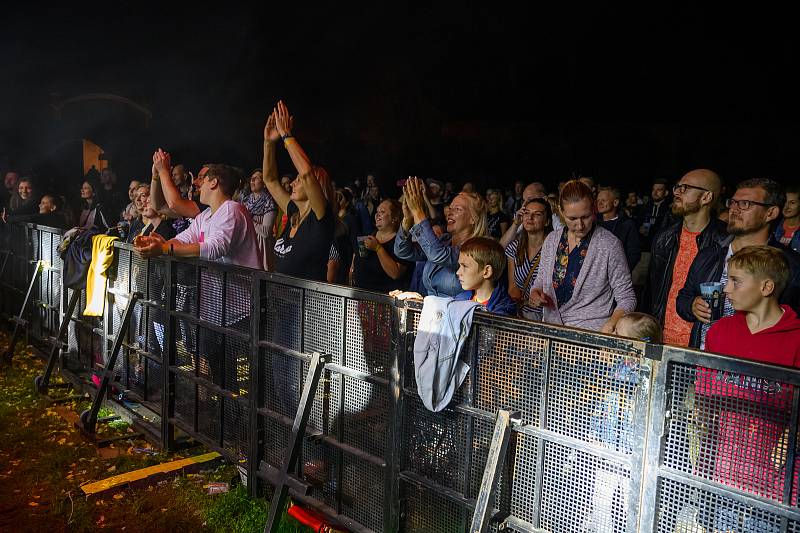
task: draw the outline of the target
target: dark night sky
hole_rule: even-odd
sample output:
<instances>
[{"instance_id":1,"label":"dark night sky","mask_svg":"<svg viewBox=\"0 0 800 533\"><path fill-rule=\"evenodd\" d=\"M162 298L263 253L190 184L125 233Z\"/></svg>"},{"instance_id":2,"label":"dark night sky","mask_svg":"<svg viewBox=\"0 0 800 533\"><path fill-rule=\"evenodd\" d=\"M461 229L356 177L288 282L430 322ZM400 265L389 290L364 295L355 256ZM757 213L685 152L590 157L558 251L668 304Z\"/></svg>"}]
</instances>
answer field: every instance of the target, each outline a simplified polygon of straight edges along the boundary
<instances>
[{"instance_id":1,"label":"dark night sky","mask_svg":"<svg viewBox=\"0 0 800 533\"><path fill-rule=\"evenodd\" d=\"M222 161L248 168L260 164L261 130L265 116L278 97L286 99L297 120L296 132L316 161L328 167L340 183L375 170L388 182L406 174L489 181L492 177L557 180L578 169L605 182L642 183L657 175L676 179L688 168L703 165L717 169L730 181L761 174L791 180L800 136L794 80L797 67L797 38L786 13L680 10L608 12L603 8L546 13L537 7L526 12L512 5L471 9L439 2L414 8L398 5L345 6L336 2L320 8L262 6L254 9L227 3L196 11L160 7L36 8L6 14L0 30L0 62L4 78L0 92L0 167L33 168L42 175L77 178L69 139L90 138L103 145L124 180L148 172L151 150L161 145L193 166L206 161ZM66 99L83 93L114 93L150 108L154 118L147 126L139 115L118 104L73 104L55 122L49 107L52 92Z\"/></svg>"}]
</instances>

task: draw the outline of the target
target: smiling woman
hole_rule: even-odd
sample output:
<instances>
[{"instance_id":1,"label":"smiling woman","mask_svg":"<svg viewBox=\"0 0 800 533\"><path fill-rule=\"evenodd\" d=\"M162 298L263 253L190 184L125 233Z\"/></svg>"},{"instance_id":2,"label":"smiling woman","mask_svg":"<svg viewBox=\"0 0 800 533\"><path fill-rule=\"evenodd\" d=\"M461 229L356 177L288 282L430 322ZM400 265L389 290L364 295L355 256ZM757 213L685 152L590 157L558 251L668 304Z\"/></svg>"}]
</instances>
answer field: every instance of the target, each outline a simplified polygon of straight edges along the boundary
<instances>
[{"instance_id":1,"label":"smiling woman","mask_svg":"<svg viewBox=\"0 0 800 533\"><path fill-rule=\"evenodd\" d=\"M425 192L422 180L415 177L408 179L404 187L403 221L397 235L394 246L395 254L400 259L424 262L422 280L426 291L429 295L453 297L462 292L461 285L457 277L459 250L461 245L470 238L486 236L486 204L479 194L462 192L454 198L447 213L447 232L437 237L427 216L424 198ZM412 241L412 236L416 241L417 247Z\"/></svg>"}]
</instances>

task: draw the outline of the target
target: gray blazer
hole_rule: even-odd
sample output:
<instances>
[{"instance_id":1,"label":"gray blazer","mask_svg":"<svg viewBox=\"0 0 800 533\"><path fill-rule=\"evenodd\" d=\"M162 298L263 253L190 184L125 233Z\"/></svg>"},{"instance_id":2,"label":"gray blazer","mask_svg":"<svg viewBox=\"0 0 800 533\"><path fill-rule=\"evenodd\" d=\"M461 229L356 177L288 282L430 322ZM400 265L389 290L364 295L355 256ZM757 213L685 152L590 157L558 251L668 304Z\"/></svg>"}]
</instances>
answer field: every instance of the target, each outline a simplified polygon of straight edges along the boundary
<instances>
[{"instance_id":1,"label":"gray blazer","mask_svg":"<svg viewBox=\"0 0 800 533\"><path fill-rule=\"evenodd\" d=\"M543 306L543 322L599 331L617 307L631 313L636 307L636 299L624 250L620 241L614 234L602 227L596 226L571 298L562 307L558 307L552 281L557 249L562 233L554 230L547 236L542 246L539 274L532 287L542 289L553 302L553 306Z\"/></svg>"}]
</instances>

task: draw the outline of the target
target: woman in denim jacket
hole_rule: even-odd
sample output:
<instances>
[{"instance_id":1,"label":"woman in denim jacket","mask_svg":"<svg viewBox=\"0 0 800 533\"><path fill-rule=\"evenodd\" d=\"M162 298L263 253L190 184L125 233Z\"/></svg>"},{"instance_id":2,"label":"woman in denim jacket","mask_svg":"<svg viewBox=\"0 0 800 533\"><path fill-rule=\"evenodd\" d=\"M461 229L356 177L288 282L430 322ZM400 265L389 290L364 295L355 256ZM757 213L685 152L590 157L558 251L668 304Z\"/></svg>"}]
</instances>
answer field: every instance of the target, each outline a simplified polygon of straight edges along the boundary
<instances>
[{"instance_id":1,"label":"woman in denim jacket","mask_svg":"<svg viewBox=\"0 0 800 533\"><path fill-rule=\"evenodd\" d=\"M478 236L486 236L486 204L482 197L475 193L460 193L452 201L446 215L447 232L437 237L426 213L424 183L416 177L408 179L404 187L403 221L396 235L394 252L399 259L418 261L425 261L422 278L423 283L428 295L453 297L463 291L456 275L460 246L468 239Z\"/></svg>"}]
</instances>

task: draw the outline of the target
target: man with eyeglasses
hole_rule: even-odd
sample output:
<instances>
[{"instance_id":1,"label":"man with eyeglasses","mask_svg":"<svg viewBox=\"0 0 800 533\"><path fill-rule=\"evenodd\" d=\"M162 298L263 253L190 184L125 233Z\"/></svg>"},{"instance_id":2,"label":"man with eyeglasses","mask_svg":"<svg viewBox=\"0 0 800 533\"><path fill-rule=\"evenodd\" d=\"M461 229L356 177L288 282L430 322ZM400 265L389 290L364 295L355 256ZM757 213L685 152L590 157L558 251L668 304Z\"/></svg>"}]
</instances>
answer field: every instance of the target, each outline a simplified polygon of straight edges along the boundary
<instances>
[{"instance_id":1,"label":"man with eyeglasses","mask_svg":"<svg viewBox=\"0 0 800 533\"><path fill-rule=\"evenodd\" d=\"M756 178L739 183L733 198L725 202L730 210L727 228L729 236L719 244L713 244L698 253L691 266L685 283L678 294L676 304L678 315L685 320L693 323L689 347L704 349L706 334L711 325L711 309L700 296L700 284L706 282L720 282L723 286L728 282L727 261L735 252L746 246L772 246L782 250L791 270L789 282L779 298L779 303L790 305L796 312L800 307L800 256L774 239L771 233L771 223L778 218L785 201L785 195L780 184L770 179ZM722 316L734 315L734 309L726 298Z\"/></svg>"},{"instance_id":2,"label":"man with eyeglasses","mask_svg":"<svg viewBox=\"0 0 800 533\"><path fill-rule=\"evenodd\" d=\"M662 323L664 343L688 347L692 325L678 316L676 309L677 292L684 286L691 265L698 253L712 244L719 244L727 237L726 224L712 215L721 187L721 180L714 171L706 169L697 169L689 172L672 188L674 196L671 212L676 219L671 222L654 237L651 249L651 261L644 308L649 304L649 312Z\"/></svg>"}]
</instances>

